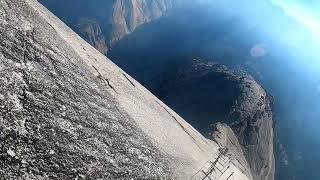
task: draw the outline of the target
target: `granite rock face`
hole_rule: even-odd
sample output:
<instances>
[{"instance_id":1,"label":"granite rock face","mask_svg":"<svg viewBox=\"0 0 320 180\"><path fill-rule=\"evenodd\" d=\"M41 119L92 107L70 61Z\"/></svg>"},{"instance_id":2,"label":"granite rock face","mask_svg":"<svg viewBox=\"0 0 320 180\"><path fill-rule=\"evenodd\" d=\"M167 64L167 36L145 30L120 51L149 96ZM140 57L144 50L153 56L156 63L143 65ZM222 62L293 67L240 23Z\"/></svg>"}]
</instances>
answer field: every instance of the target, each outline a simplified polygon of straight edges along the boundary
<instances>
[{"instance_id":1,"label":"granite rock face","mask_svg":"<svg viewBox=\"0 0 320 180\"><path fill-rule=\"evenodd\" d=\"M272 110L273 102L273 98L255 81L251 78L242 78L241 76L239 85L241 93L235 102L229 115L229 123L237 136L241 145L243 146L246 157L250 165L253 176L253 178L258 180L267 179L274 179L275 166L275 162L273 148L273 114Z\"/></svg>"},{"instance_id":2,"label":"granite rock face","mask_svg":"<svg viewBox=\"0 0 320 180\"><path fill-rule=\"evenodd\" d=\"M221 123L217 123L210 126L210 130L209 137L222 147L226 148L231 154L232 158L236 160L232 163L236 163L241 170L242 171L249 176L252 176L251 173L250 167L245 157L244 153L236 135L234 133L232 129L226 124Z\"/></svg>"},{"instance_id":3,"label":"granite rock face","mask_svg":"<svg viewBox=\"0 0 320 180\"><path fill-rule=\"evenodd\" d=\"M195 127L204 134L208 133L209 128L212 123L221 122L226 123L234 132L237 137L252 171L252 175L254 179L273 179L274 173L273 140L272 99L258 83L249 75L242 71L231 71L226 67L216 63L199 61L194 61L190 63L166 73L163 77L152 82L148 86L154 93L186 118ZM103 7L98 8L98 13L92 13L90 10L85 12L90 14L79 15L75 16L76 22L83 16L90 17L90 22L88 22L89 29L101 29L103 37L99 33L90 33L90 36L82 35L90 44L101 51L101 44L99 39L105 39L109 47L144 24L157 19L165 15L179 4L179 0L115 0L106 5L106 1L92 4L99 4ZM75 3L82 7L86 5L87 1L82 0ZM62 0L57 0L46 6L54 10L54 4ZM70 27L74 28L77 32L81 32L85 28L75 29L72 23L69 23ZM42 0L44 2L50 2L47 0Z\"/></svg>"},{"instance_id":4,"label":"granite rock face","mask_svg":"<svg viewBox=\"0 0 320 180\"><path fill-rule=\"evenodd\" d=\"M204 134L209 134L209 138L213 138L215 141L222 142L217 140L217 132L222 131L225 137L231 137L230 142L226 142L229 138L222 138L225 144L237 144L233 137L237 137L246 160L240 160L244 165L249 164L252 173L253 179L274 179L275 164L273 149L273 114L272 109L273 101L271 96L247 73L238 67L230 68L212 61L208 61L201 59L196 59L186 60L176 63L176 66L170 65L171 68L160 78L157 81L153 80L148 86L156 92L156 95L191 123L197 129ZM224 123L226 127L220 124L217 129L215 123Z\"/></svg>"},{"instance_id":5,"label":"granite rock face","mask_svg":"<svg viewBox=\"0 0 320 180\"><path fill-rule=\"evenodd\" d=\"M111 44L119 40L136 29L138 27L153 20L157 19L161 17L167 13L167 11L174 7L175 0L117 0L114 5L112 18L113 28L112 32L109 39L109 43Z\"/></svg>"},{"instance_id":6,"label":"granite rock face","mask_svg":"<svg viewBox=\"0 0 320 180\"><path fill-rule=\"evenodd\" d=\"M57 18L35 0L0 0L0 142L0 177L6 179L147 179L168 178L185 179L194 176L219 148L218 144L204 137L178 115L154 96L142 86L78 36ZM236 165L231 165L233 170L232 174L235 178L251 179L238 169Z\"/></svg>"},{"instance_id":7,"label":"granite rock face","mask_svg":"<svg viewBox=\"0 0 320 180\"><path fill-rule=\"evenodd\" d=\"M23 1L7 1L1 0L0 34L0 85L0 114L1 164L0 175L6 179L29 178L33 179L52 178L62 179L77 178L83 179L94 178L143 178L166 177L169 169L159 153L146 137L142 131L138 129L127 114L122 110L118 108L118 104L111 94L107 91L95 76L88 71L74 50L59 37L56 32Z\"/></svg>"}]
</instances>

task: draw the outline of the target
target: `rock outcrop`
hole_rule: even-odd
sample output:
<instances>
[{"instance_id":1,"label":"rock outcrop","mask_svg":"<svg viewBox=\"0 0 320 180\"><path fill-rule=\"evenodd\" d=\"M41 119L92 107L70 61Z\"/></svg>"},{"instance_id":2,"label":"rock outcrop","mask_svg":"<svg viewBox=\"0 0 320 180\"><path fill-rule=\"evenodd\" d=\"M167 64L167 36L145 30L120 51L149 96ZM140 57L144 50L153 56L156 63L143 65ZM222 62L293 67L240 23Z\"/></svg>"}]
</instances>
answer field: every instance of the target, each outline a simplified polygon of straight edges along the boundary
<instances>
[{"instance_id":1,"label":"rock outcrop","mask_svg":"<svg viewBox=\"0 0 320 180\"><path fill-rule=\"evenodd\" d=\"M239 81L240 95L236 100L229 114L228 121L238 138L240 143L243 147L248 162L249 162L254 179L261 180L267 179L272 180L274 179L275 166L275 162L273 148L273 112L272 114L273 99L255 80L247 76L241 76Z\"/></svg>"},{"instance_id":2,"label":"rock outcrop","mask_svg":"<svg viewBox=\"0 0 320 180\"><path fill-rule=\"evenodd\" d=\"M109 42L111 44L119 40L136 29L138 27L153 20L157 19L161 17L166 14L168 10L174 7L175 0L117 0L114 5L112 19L113 29L110 35Z\"/></svg>"},{"instance_id":3,"label":"rock outcrop","mask_svg":"<svg viewBox=\"0 0 320 180\"><path fill-rule=\"evenodd\" d=\"M203 134L207 134L216 141L221 142L221 140L215 139L219 136L228 137L230 138L222 138L222 141L231 150L230 143L236 146L233 149L239 148L234 137L236 137L246 158L245 160L240 160L244 165L249 164L252 174L254 180L267 179L274 179L275 163L273 149L273 128L272 97L268 95L264 89L249 75L244 71L238 68L231 69L220 64L199 59L185 60L172 65L170 69L160 79L151 81L149 86L158 96L161 99L186 119ZM212 128L212 124L219 123L225 123L227 128L220 124L218 127ZM218 135L220 131L225 135ZM212 129L217 130L213 133Z\"/></svg>"},{"instance_id":4,"label":"rock outcrop","mask_svg":"<svg viewBox=\"0 0 320 180\"><path fill-rule=\"evenodd\" d=\"M178 115L154 96L142 86L87 43L35 0L0 0L0 142L0 177L4 179L144 179L170 178L185 179L192 177L199 179L205 176L202 172L205 163L215 158L214 154L219 151L219 145L213 141L205 138ZM222 177L234 177L238 179L250 179L234 163L229 165ZM210 168L210 172L215 169Z\"/></svg>"}]
</instances>

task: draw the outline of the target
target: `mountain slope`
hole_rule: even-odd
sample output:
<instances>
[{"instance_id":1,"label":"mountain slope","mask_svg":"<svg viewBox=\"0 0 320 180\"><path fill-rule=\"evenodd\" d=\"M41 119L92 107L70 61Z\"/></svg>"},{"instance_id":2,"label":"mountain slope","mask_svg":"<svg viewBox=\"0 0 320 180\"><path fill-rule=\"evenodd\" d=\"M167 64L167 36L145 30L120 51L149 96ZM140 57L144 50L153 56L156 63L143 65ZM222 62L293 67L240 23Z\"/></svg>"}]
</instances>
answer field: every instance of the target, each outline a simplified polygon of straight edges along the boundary
<instances>
[{"instance_id":1,"label":"mountain slope","mask_svg":"<svg viewBox=\"0 0 320 180\"><path fill-rule=\"evenodd\" d=\"M111 44L119 40L136 29L138 27L144 24L161 17L161 16L165 15L166 12L174 6L175 0L116 0L113 8L113 12L112 17L113 29L109 39L109 43Z\"/></svg>"},{"instance_id":2,"label":"mountain slope","mask_svg":"<svg viewBox=\"0 0 320 180\"><path fill-rule=\"evenodd\" d=\"M75 0L70 0L66 2L63 0L57 0L53 1L49 0L39 0L42 3L56 14L74 30L80 34L83 38L102 53L107 54L108 49L115 43L133 31L140 26L163 16L171 9L176 6L178 0L112 0L114 1L106 0L99 1L95 0L94 1L82 0L81 1ZM98 32L88 31L88 29L97 29ZM82 19L88 19L84 22ZM103 40L105 44L102 43Z\"/></svg>"},{"instance_id":3,"label":"mountain slope","mask_svg":"<svg viewBox=\"0 0 320 180\"><path fill-rule=\"evenodd\" d=\"M35 0L0 0L0 66L1 72L0 85L0 138L1 142L0 157L0 176L6 179L116 179L141 178L154 179L158 177L184 179L192 177L203 178L205 174L198 174L209 160L214 160L219 150L219 145L205 138L174 112L133 79L78 36ZM230 161L226 170L222 177L229 177L233 176L238 179L250 179L251 175L242 173L240 169Z\"/></svg>"},{"instance_id":4,"label":"mountain slope","mask_svg":"<svg viewBox=\"0 0 320 180\"><path fill-rule=\"evenodd\" d=\"M274 179L275 163L273 149L273 115L272 108L273 102L272 98L250 75L238 68L232 69L214 62L207 61L200 59L195 59L189 60L185 57L183 61L178 61L175 65L169 64L170 68L163 68L167 70L161 76L150 81L148 86L156 93L158 97L180 114L197 129L204 134L209 134L209 137L215 137L214 140L219 142L223 136L216 132L224 132L225 136L229 136L232 142L239 141L239 145L246 157L242 164L249 163L254 180L265 179ZM219 126L216 128L210 127L216 123L223 123L230 127L230 131L227 127ZM222 138L222 142L226 144L231 144L225 141L229 138ZM236 136L237 140L233 140Z\"/></svg>"}]
</instances>

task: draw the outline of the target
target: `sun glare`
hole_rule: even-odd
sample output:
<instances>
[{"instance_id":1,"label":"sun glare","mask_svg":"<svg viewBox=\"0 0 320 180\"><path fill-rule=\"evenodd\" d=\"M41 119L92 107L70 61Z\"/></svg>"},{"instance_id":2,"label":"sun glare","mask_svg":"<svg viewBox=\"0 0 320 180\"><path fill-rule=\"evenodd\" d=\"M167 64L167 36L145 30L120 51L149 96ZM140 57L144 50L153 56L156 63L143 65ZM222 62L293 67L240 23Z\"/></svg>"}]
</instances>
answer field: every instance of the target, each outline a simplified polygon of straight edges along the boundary
<instances>
[{"instance_id":1,"label":"sun glare","mask_svg":"<svg viewBox=\"0 0 320 180\"><path fill-rule=\"evenodd\" d=\"M315 38L320 39L320 20L319 20L311 13L302 7L296 4L288 3L285 1L271 0L272 3L277 6L281 7L285 13L293 18L298 22L305 26L312 34Z\"/></svg>"}]
</instances>

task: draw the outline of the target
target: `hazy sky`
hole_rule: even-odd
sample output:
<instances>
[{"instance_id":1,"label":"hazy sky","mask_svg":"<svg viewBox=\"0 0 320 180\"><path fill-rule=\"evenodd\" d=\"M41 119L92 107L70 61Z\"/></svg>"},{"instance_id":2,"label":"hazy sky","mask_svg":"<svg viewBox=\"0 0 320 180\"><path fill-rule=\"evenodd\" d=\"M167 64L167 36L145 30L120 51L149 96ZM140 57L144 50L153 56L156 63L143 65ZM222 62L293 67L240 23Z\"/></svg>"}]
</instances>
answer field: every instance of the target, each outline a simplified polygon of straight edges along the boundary
<instances>
[{"instance_id":1,"label":"hazy sky","mask_svg":"<svg viewBox=\"0 0 320 180\"><path fill-rule=\"evenodd\" d=\"M282 8L284 12L306 26L316 37L320 38L320 0L270 0L273 4Z\"/></svg>"}]
</instances>

